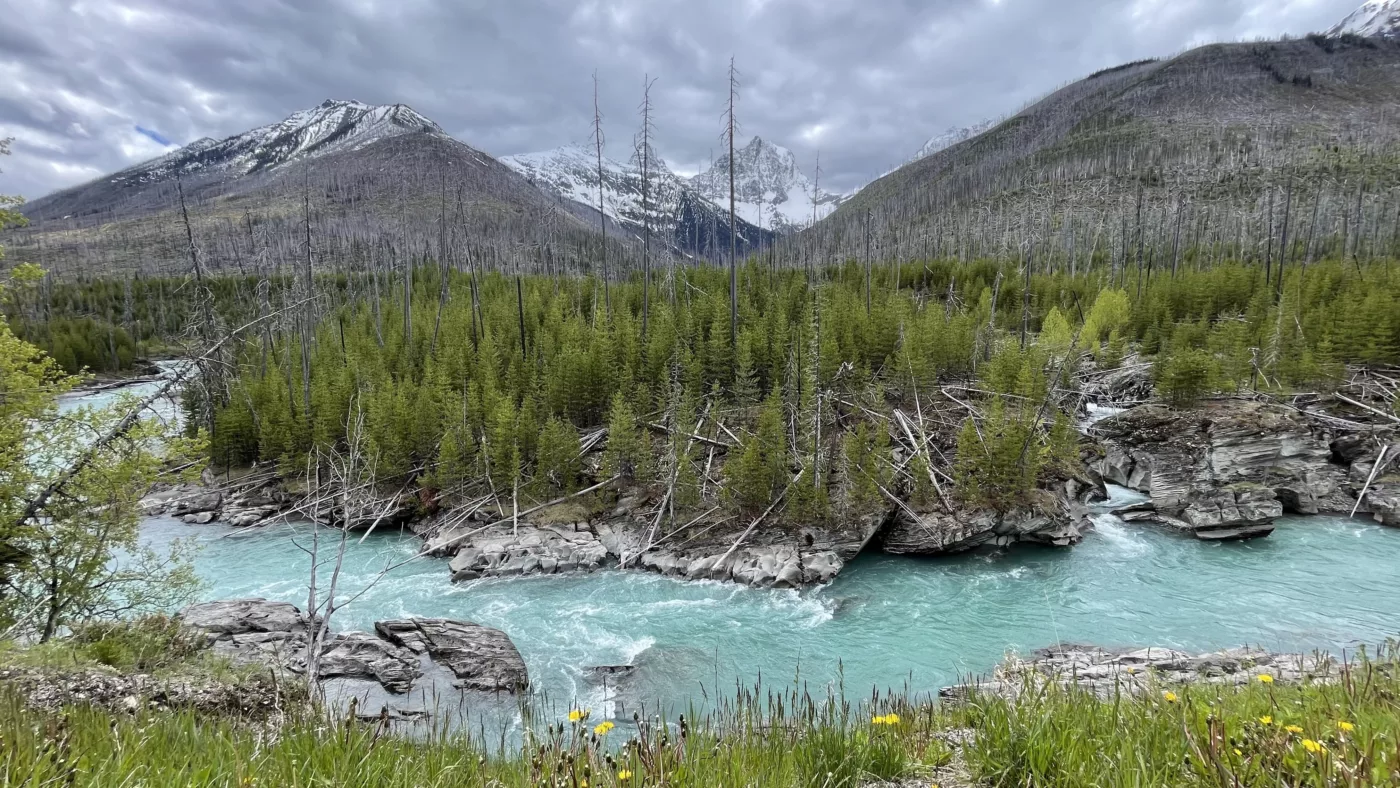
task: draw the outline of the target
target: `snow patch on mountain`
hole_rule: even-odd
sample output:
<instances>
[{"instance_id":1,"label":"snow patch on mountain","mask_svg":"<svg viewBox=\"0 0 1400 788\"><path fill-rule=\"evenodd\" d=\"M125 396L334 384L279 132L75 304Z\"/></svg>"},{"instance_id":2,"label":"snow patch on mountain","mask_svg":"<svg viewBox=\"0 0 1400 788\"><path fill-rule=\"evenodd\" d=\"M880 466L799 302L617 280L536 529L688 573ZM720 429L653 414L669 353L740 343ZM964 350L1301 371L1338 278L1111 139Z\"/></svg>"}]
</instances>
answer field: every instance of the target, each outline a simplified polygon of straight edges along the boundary
<instances>
[{"instance_id":1,"label":"snow patch on mountain","mask_svg":"<svg viewBox=\"0 0 1400 788\"><path fill-rule=\"evenodd\" d=\"M644 177L641 150L636 148L626 163L603 156L601 164L602 209L613 227L640 239L649 225L654 243L667 244L690 253L714 256L728 251L730 234L737 235L740 250L750 250L767 242L757 226L740 215L731 234L727 210L721 210L684 179L674 173L653 148L646 156ZM599 154L593 145L574 143L553 150L504 156L499 160L538 187L597 211L600 200Z\"/></svg>"},{"instance_id":2,"label":"snow patch on mountain","mask_svg":"<svg viewBox=\"0 0 1400 788\"><path fill-rule=\"evenodd\" d=\"M653 150L648 155L645 200L643 196L643 179L640 152L636 152L626 164L604 156L601 162L603 212L611 219L634 228L642 228L649 213L653 232L669 232L672 228L683 182ZM599 163L597 150L589 145L575 143L552 150L503 156L500 161L518 172L537 186L595 209L599 207Z\"/></svg>"},{"instance_id":3,"label":"snow patch on mountain","mask_svg":"<svg viewBox=\"0 0 1400 788\"><path fill-rule=\"evenodd\" d=\"M818 189L799 166L794 152L755 136L748 144L735 152L735 214L749 223L783 235L809 226L834 210L846 196ZM729 157L726 152L710 168L688 179L689 185L724 212L729 211Z\"/></svg>"},{"instance_id":4,"label":"snow patch on mountain","mask_svg":"<svg viewBox=\"0 0 1400 788\"><path fill-rule=\"evenodd\" d=\"M909 161L915 161L928 157L967 140L980 135L998 125L999 121L995 120L988 120L966 127L953 127L940 134L931 137Z\"/></svg>"},{"instance_id":5,"label":"snow patch on mountain","mask_svg":"<svg viewBox=\"0 0 1400 788\"><path fill-rule=\"evenodd\" d=\"M1335 36L1351 34L1367 37L1400 38L1400 0L1369 0L1330 31L1329 35Z\"/></svg>"}]
</instances>

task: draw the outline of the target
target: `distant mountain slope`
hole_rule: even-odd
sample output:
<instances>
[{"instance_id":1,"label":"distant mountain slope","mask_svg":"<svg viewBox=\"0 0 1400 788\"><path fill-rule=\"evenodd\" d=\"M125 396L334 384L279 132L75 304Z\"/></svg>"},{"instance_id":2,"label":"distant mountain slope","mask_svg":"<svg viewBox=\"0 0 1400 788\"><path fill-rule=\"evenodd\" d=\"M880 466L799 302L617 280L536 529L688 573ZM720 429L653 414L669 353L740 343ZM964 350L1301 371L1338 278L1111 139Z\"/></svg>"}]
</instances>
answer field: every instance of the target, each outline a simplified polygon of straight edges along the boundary
<instances>
[{"instance_id":1,"label":"distant mountain slope","mask_svg":"<svg viewBox=\"0 0 1400 788\"><path fill-rule=\"evenodd\" d=\"M641 167L636 154L625 164L606 157L602 159L603 209L614 229L640 238L649 214L654 244L669 246L686 253L718 258L728 254L730 231L728 212L708 202L697 190L671 171L662 158L652 153L647 162L651 175L644 212ZM584 208L574 212L596 226L599 201L599 174L596 148L575 144L547 151L506 156L500 160L532 183ZM736 218L738 252L742 254L764 246L771 240L772 231L761 230L740 213Z\"/></svg>"},{"instance_id":2,"label":"distant mountain slope","mask_svg":"<svg viewBox=\"0 0 1400 788\"><path fill-rule=\"evenodd\" d=\"M735 152L735 212L747 222L781 234L789 233L808 226L829 214L844 198L840 195L817 189L799 166L794 152L757 137ZM690 178L688 184L726 213L729 203L729 157L727 151L708 169Z\"/></svg>"},{"instance_id":3,"label":"distant mountain slope","mask_svg":"<svg viewBox=\"0 0 1400 788\"><path fill-rule=\"evenodd\" d=\"M942 133L931 137L910 160L915 161L927 157L986 132L997 125L1000 121L992 120L987 120L965 127L953 127Z\"/></svg>"},{"instance_id":4,"label":"distant mountain slope","mask_svg":"<svg viewBox=\"0 0 1400 788\"><path fill-rule=\"evenodd\" d=\"M80 218L95 214L122 214L153 207L158 208L166 201L158 194L177 177L205 182L213 178L224 182L254 174L278 170L295 162L355 149L397 135L415 133L445 135L439 126L405 105L373 106L354 101L328 100L316 108L296 112L285 119L218 141L206 137L158 158L30 202L24 212L32 219Z\"/></svg>"},{"instance_id":5,"label":"distant mountain slope","mask_svg":"<svg viewBox=\"0 0 1400 788\"><path fill-rule=\"evenodd\" d=\"M879 254L980 256L1032 254L1064 262L1124 260L1205 243L1221 253L1228 247L1264 258L1290 222L1296 244L1304 240L1299 223L1307 220L1321 243L1331 236L1356 235L1358 204L1363 227L1380 237L1400 206L1396 145L1400 132L1400 43L1381 39L1312 36L1303 40L1206 46L1165 61L1143 61L1105 70L1064 88L983 133L904 166L866 186L802 240L826 253L862 254L868 233Z\"/></svg>"},{"instance_id":6,"label":"distant mountain slope","mask_svg":"<svg viewBox=\"0 0 1400 788\"><path fill-rule=\"evenodd\" d=\"M1400 0L1369 0L1330 31L1328 35L1335 36L1350 34L1366 37L1400 38Z\"/></svg>"},{"instance_id":7,"label":"distant mountain slope","mask_svg":"<svg viewBox=\"0 0 1400 788\"><path fill-rule=\"evenodd\" d=\"M585 266L597 253L596 229L496 159L446 135L439 126L404 105L372 106L356 102L328 101L317 107L221 141L200 140L159 158L28 203L23 210L32 223L9 242L17 259L33 259L60 270L89 270L98 266L167 270L188 267L188 252L178 214L177 178L183 188L204 260L214 268L284 263L305 253L304 202L310 202L313 242L319 260L326 265L362 264L366 248L380 254L423 254L438 247L446 236L492 250L493 258L542 266L557 258ZM627 253L630 243L614 239Z\"/></svg>"}]
</instances>

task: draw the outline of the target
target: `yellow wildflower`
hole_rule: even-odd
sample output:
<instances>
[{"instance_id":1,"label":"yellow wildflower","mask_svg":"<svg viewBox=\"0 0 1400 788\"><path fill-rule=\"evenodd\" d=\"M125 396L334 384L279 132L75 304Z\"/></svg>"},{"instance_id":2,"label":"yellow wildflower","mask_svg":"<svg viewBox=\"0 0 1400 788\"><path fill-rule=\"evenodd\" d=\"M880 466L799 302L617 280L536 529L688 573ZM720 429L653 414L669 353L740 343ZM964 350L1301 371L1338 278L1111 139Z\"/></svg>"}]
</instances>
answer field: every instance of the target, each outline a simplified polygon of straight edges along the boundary
<instances>
[{"instance_id":1,"label":"yellow wildflower","mask_svg":"<svg viewBox=\"0 0 1400 788\"><path fill-rule=\"evenodd\" d=\"M1257 676L1257 680L1261 683L1270 684L1274 682L1274 677L1269 674L1261 674Z\"/></svg>"},{"instance_id":2,"label":"yellow wildflower","mask_svg":"<svg viewBox=\"0 0 1400 788\"><path fill-rule=\"evenodd\" d=\"M595 726L593 730L595 734L600 736L605 735L615 727L614 723L610 721L605 721Z\"/></svg>"},{"instance_id":3,"label":"yellow wildflower","mask_svg":"<svg viewBox=\"0 0 1400 788\"><path fill-rule=\"evenodd\" d=\"M896 725L901 721L898 715L894 713L889 713L891 714L886 715L885 720L886 720L885 724L890 725Z\"/></svg>"},{"instance_id":4,"label":"yellow wildflower","mask_svg":"<svg viewBox=\"0 0 1400 788\"><path fill-rule=\"evenodd\" d=\"M1271 715L1266 715L1259 718L1259 722L1263 725L1267 726L1272 725L1273 719Z\"/></svg>"},{"instance_id":5,"label":"yellow wildflower","mask_svg":"<svg viewBox=\"0 0 1400 788\"><path fill-rule=\"evenodd\" d=\"M1303 746L1309 753L1316 754L1322 753L1326 751L1326 747L1319 742L1309 739L1305 739L1301 742Z\"/></svg>"},{"instance_id":6,"label":"yellow wildflower","mask_svg":"<svg viewBox=\"0 0 1400 788\"><path fill-rule=\"evenodd\" d=\"M620 780L627 780L631 778L633 774L630 770L624 769L617 772L617 778Z\"/></svg>"},{"instance_id":7,"label":"yellow wildflower","mask_svg":"<svg viewBox=\"0 0 1400 788\"><path fill-rule=\"evenodd\" d=\"M1344 732L1352 732L1355 726L1351 723L1346 721L1339 721L1337 724L1338 728Z\"/></svg>"},{"instance_id":8,"label":"yellow wildflower","mask_svg":"<svg viewBox=\"0 0 1400 788\"><path fill-rule=\"evenodd\" d=\"M1174 703L1178 701L1178 697L1177 694L1171 691L1163 691L1162 696L1165 701L1169 703Z\"/></svg>"},{"instance_id":9,"label":"yellow wildflower","mask_svg":"<svg viewBox=\"0 0 1400 788\"><path fill-rule=\"evenodd\" d=\"M1294 725L1285 726L1285 731L1292 734L1299 734L1303 732L1303 730L1300 726Z\"/></svg>"},{"instance_id":10,"label":"yellow wildflower","mask_svg":"<svg viewBox=\"0 0 1400 788\"><path fill-rule=\"evenodd\" d=\"M581 721L587 717L587 713L588 712L576 709L569 711L568 718L570 722L576 723Z\"/></svg>"},{"instance_id":11,"label":"yellow wildflower","mask_svg":"<svg viewBox=\"0 0 1400 788\"><path fill-rule=\"evenodd\" d=\"M1242 751L1237 748L1233 750L1234 755L1238 757L1242 755Z\"/></svg>"}]
</instances>

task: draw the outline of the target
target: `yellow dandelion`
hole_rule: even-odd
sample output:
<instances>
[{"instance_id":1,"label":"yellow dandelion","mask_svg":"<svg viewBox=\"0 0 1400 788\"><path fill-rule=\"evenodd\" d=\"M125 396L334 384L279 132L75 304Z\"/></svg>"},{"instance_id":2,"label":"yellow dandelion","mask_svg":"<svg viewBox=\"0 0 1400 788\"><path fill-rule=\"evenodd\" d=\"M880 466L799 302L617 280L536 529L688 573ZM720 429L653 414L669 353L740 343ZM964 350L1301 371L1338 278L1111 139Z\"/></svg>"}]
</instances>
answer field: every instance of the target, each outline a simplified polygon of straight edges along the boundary
<instances>
[{"instance_id":1,"label":"yellow dandelion","mask_svg":"<svg viewBox=\"0 0 1400 788\"><path fill-rule=\"evenodd\" d=\"M1284 727L1285 731L1291 734L1300 734L1304 731L1300 726L1294 725L1289 725Z\"/></svg>"},{"instance_id":2,"label":"yellow dandelion","mask_svg":"<svg viewBox=\"0 0 1400 788\"><path fill-rule=\"evenodd\" d=\"M1165 701L1169 703L1175 703L1179 700L1177 694L1171 691L1163 691L1162 696Z\"/></svg>"},{"instance_id":3,"label":"yellow dandelion","mask_svg":"<svg viewBox=\"0 0 1400 788\"><path fill-rule=\"evenodd\" d=\"M1273 719L1271 715L1266 715L1259 718L1259 722L1263 725L1268 726L1273 724Z\"/></svg>"},{"instance_id":4,"label":"yellow dandelion","mask_svg":"<svg viewBox=\"0 0 1400 788\"><path fill-rule=\"evenodd\" d=\"M1233 750L1234 755L1238 757L1242 756L1242 751L1237 748Z\"/></svg>"},{"instance_id":5,"label":"yellow dandelion","mask_svg":"<svg viewBox=\"0 0 1400 788\"><path fill-rule=\"evenodd\" d=\"M1352 732L1355 727L1352 723L1345 721L1338 721L1337 726L1341 731L1346 732Z\"/></svg>"},{"instance_id":6,"label":"yellow dandelion","mask_svg":"<svg viewBox=\"0 0 1400 788\"><path fill-rule=\"evenodd\" d=\"M616 725L610 721L605 721L595 726L593 730L596 735L603 736L610 732Z\"/></svg>"},{"instance_id":7,"label":"yellow dandelion","mask_svg":"<svg viewBox=\"0 0 1400 788\"><path fill-rule=\"evenodd\" d=\"M1310 753L1315 754L1325 753L1326 747L1322 743L1309 739L1304 739L1302 742L1303 747Z\"/></svg>"},{"instance_id":8,"label":"yellow dandelion","mask_svg":"<svg viewBox=\"0 0 1400 788\"><path fill-rule=\"evenodd\" d=\"M630 770L624 769L617 772L617 778L620 780L627 780L631 778L633 774Z\"/></svg>"},{"instance_id":9,"label":"yellow dandelion","mask_svg":"<svg viewBox=\"0 0 1400 788\"><path fill-rule=\"evenodd\" d=\"M576 723L581 721L587 717L587 713L588 712L576 709L569 711L568 718L570 722Z\"/></svg>"},{"instance_id":10,"label":"yellow dandelion","mask_svg":"<svg viewBox=\"0 0 1400 788\"><path fill-rule=\"evenodd\" d=\"M1257 680L1261 683L1270 684L1274 682L1274 677L1269 674L1261 674L1257 676Z\"/></svg>"},{"instance_id":11,"label":"yellow dandelion","mask_svg":"<svg viewBox=\"0 0 1400 788\"><path fill-rule=\"evenodd\" d=\"M898 715L894 713L889 713L891 714L886 715L885 720L886 720L885 724L890 725L896 725L901 721Z\"/></svg>"}]
</instances>

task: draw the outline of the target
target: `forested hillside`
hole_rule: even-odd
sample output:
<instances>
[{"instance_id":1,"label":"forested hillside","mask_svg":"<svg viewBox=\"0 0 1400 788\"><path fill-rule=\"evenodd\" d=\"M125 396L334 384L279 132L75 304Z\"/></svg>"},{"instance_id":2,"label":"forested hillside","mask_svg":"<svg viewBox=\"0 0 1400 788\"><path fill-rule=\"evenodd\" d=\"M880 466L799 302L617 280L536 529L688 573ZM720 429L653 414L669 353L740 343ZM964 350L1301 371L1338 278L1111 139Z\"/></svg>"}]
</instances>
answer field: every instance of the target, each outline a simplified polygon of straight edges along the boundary
<instances>
[{"instance_id":1,"label":"forested hillside","mask_svg":"<svg viewBox=\"0 0 1400 788\"><path fill-rule=\"evenodd\" d=\"M219 172L192 171L187 181L161 175L145 185L128 200L125 190L102 190L94 195L58 193L27 206L29 225L10 233L7 244L14 258L32 261L63 276L122 273L165 274L190 269L191 237L186 232L186 213L200 263L211 271L243 273L302 265L309 256L316 267L344 267L350 260L362 265L391 265L451 246L455 255L484 257L492 266L545 270L586 267L601 247L597 228L493 158L442 134L414 131L236 177ZM634 253L633 241L614 232L608 243L619 264Z\"/></svg>"},{"instance_id":2,"label":"forested hillside","mask_svg":"<svg viewBox=\"0 0 1400 788\"><path fill-rule=\"evenodd\" d=\"M964 260L992 256L1030 259L1034 265L1074 270L1091 265L1126 266L1147 258L1163 269L1177 264L1185 250L1200 249L1212 259L1315 260L1327 254L1365 259L1394 254L1400 241L1399 151L1400 123L1392 109L1400 99L1400 42L1351 36L1210 45L1167 59L1132 63L1099 72L1054 93L983 134L909 164L872 183L794 245L819 253L859 256L872 246L877 257L954 256Z\"/></svg>"}]
</instances>

